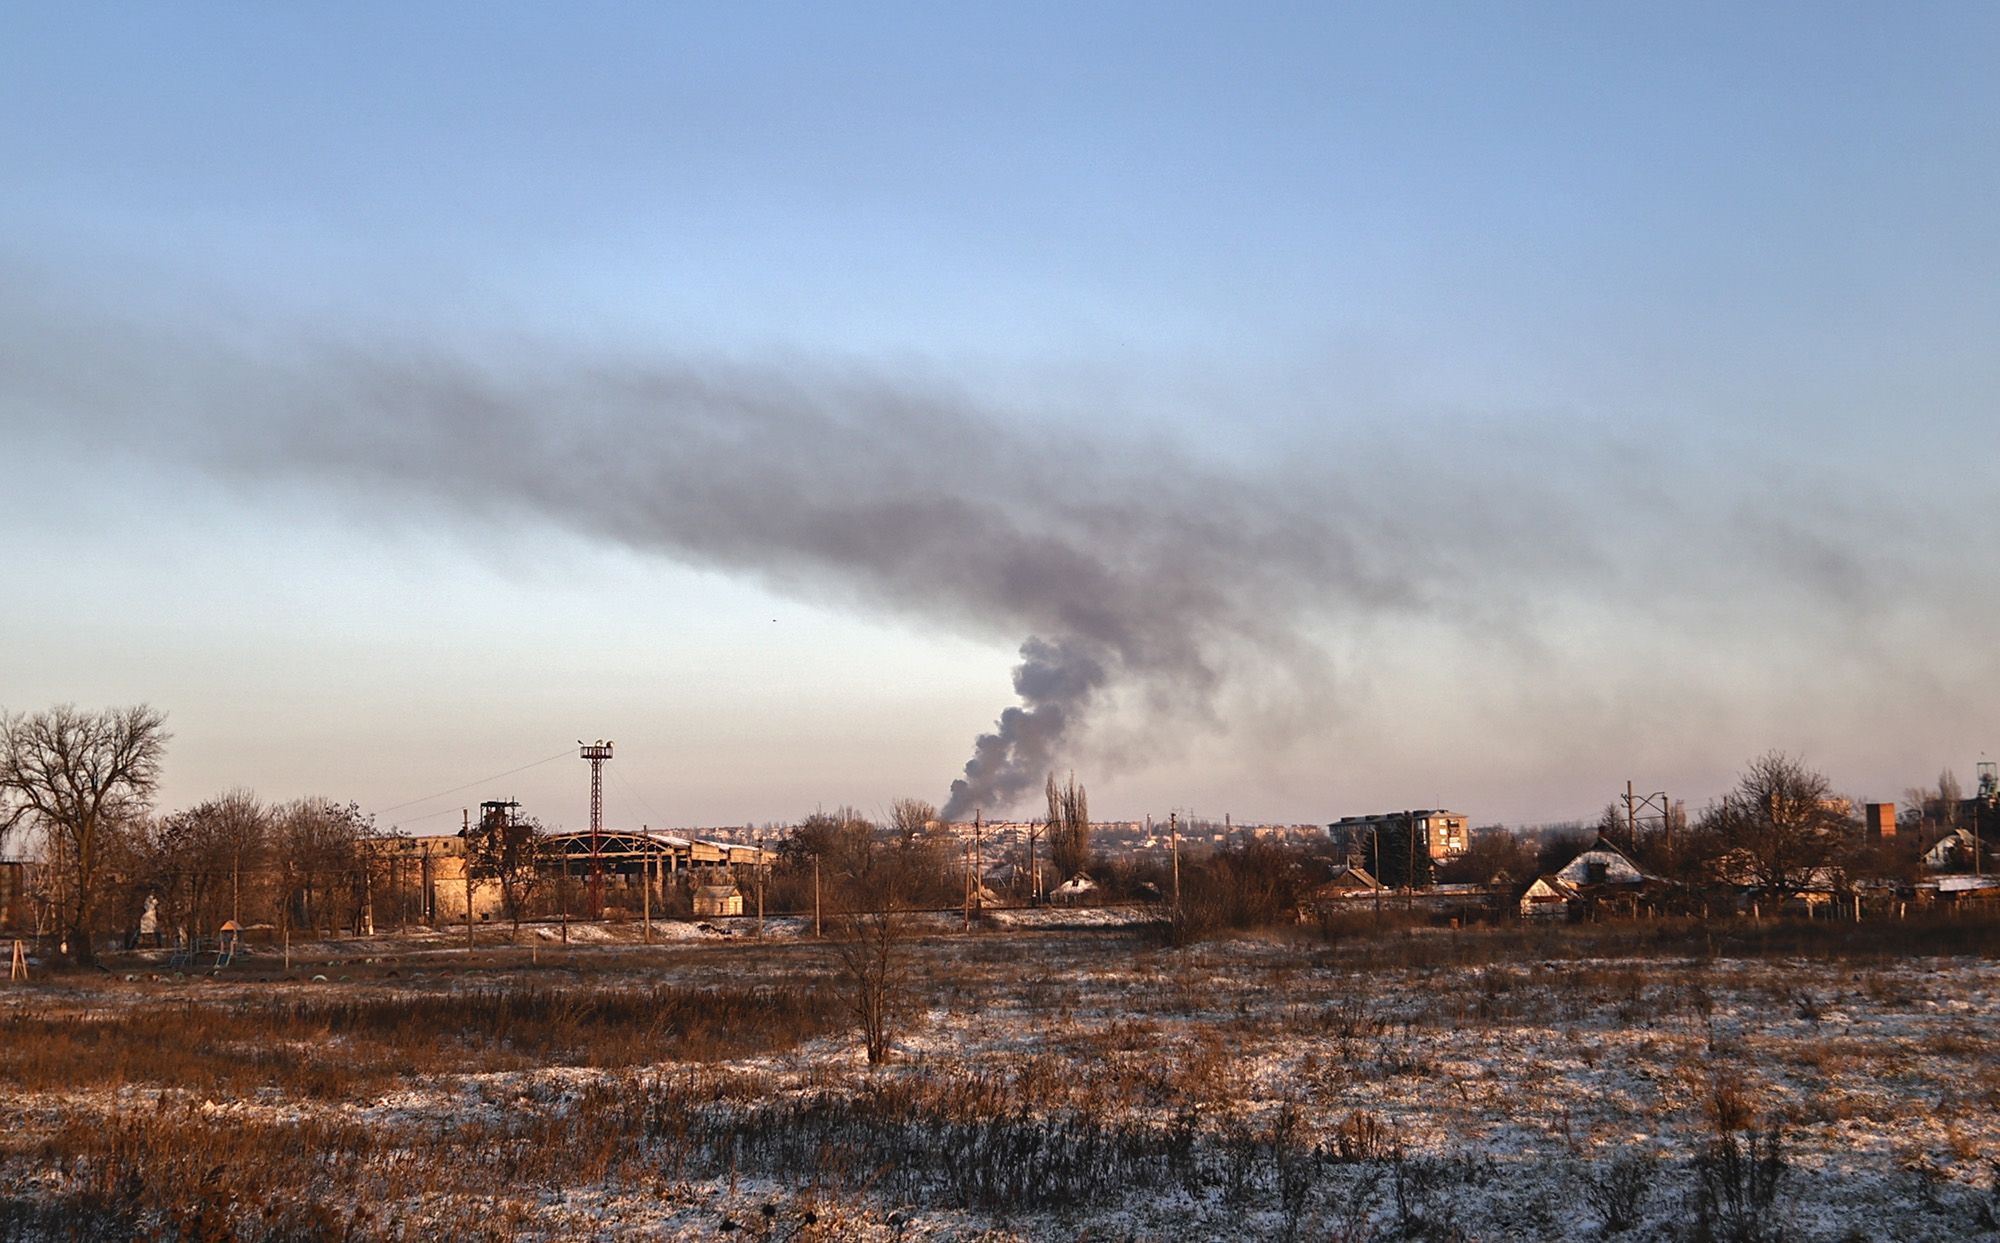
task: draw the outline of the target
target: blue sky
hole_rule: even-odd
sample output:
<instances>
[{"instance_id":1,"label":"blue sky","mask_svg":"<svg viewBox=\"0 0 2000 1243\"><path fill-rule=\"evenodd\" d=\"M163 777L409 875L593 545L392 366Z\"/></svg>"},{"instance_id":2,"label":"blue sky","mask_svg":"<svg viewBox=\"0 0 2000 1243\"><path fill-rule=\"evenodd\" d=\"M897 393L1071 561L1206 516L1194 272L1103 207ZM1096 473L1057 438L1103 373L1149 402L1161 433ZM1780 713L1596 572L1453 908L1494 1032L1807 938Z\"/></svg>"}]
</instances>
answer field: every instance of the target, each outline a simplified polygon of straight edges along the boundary
<instances>
[{"instance_id":1,"label":"blue sky","mask_svg":"<svg viewBox=\"0 0 2000 1243\"><path fill-rule=\"evenodd\" d=\"M1488 820L1588 815L1629 777L1703 799L1768 746L1804 751L1856 794L1883 798L2000 743L1976 686L1993 673L1989 418L1997 377L2000 15L1988 6L563 6L0 7L0 278L18 354L0 396L16 498L0 536L51 590L8 594L0 705L153 700L179 731L166 796L184 802L233 784L389 805L608 733L628 746L633 818L704 824L790 818L818 804L938 796L1004 705L1021 626L1049 619L935 601L878 558L780 533L755 547L661 511L606 513L558 464L505 463L506 487L537 500L505 514L427 480L452 454L317 471L296 455L230 467L228 446L263 426L344 425L342 354L516 386L532 359L547 423L580 432L622 400L580 378L690 368L710 387L825 413L825 387L854 383L921 410L966 411L975 439L1061 446L1083 495L1099 485L1149 511L1116 464L1193 463L1201 485L1315 512L1313 492L1372 501L1323 521L1374 563L1424 562L1423 588L1394 606L1292 584L1320 562L1273 530L1270 567L1215 589L1278 594L1284 625L1200 636L1199 678L1128 651L1063 755L1110 815L1185 807L1291 820L1441 801ZM1143 598L1152 536L1126 517L1087 529ZM544 765L514 791L555 821L578 818L578 774ZM741 491L810 477L724 457L694 480ZM909 465L959 493L1006 480L947 453ZM635 464L686 430L627 411ZM361 397L355 426L390 427L409 408ZM505 448L474 426L475 461Z\"/></svg>"}]
</instances>

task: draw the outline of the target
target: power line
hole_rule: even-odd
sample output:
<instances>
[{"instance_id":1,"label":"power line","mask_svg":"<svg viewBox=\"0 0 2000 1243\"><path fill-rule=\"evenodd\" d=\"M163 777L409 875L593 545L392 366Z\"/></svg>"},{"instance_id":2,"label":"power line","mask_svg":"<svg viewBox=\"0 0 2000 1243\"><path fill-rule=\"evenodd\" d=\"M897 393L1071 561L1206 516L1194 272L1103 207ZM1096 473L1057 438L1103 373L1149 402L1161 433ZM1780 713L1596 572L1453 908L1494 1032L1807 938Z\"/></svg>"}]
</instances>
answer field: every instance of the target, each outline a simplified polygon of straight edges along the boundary
<instances>
[{"instance_id":1,"label":"power line","mask_svg":"<svg viewBox=\"0 0 2000 1243\"><path fill-rule=\"evenodd\" d=\"M623 777L621 772L613 770L614 776L640 804L654 821L661 819L653 808L636 787Z\"/></svg>"},{"instance_id":2,"label":"power line","mask_svg":"<svg viewBox=\"0 0 2000 1243\"><path fill-rule=\"evenodd\" d=\"M517 774L571 755L570 749L566 748L556 754L504 772L481 778L432 794L376 810L376 815L381 815L469 789L505 777Z\"/></svg>"},{"instance_id":3,"label":"power line","mask_svg":"<svg viewBox=\"0 0 2000 1243\"><path fill-rule=\"evenodd\" d=\"M394 827L400 828L404 825L415 824L460 810L458 807L448 807L439 810L414 817L400 818Z\"/></svg>"}]
</instances>

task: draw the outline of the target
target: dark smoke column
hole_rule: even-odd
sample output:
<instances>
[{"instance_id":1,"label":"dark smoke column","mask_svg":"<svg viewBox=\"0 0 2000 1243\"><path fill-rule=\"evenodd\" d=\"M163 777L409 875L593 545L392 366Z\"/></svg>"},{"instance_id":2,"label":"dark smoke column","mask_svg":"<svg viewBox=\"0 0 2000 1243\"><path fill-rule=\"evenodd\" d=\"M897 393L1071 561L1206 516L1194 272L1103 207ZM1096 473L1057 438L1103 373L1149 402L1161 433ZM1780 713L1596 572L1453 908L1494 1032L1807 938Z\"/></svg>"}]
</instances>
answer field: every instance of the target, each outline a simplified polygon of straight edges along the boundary
<instances>
[{"instance_id":1,"label":"dark smoke column","mask_svg":"<svg viewBox=\"0 0 2000 1243\"><path fill-rule=\"evenodd\" d=\"M953 782L941 818L947 822L969 819L976 807L1002 813L1023 795L1040 786L1066 733L1078 722L1107 675L1105 663L1091 646L1077 641L1050 641L1031 636L1021 647L1022 663L1014 669L1013 685L1023 705L1007 708L999 717L996 731L980 735L961 778Z\"/></svg>"}]
</instances>

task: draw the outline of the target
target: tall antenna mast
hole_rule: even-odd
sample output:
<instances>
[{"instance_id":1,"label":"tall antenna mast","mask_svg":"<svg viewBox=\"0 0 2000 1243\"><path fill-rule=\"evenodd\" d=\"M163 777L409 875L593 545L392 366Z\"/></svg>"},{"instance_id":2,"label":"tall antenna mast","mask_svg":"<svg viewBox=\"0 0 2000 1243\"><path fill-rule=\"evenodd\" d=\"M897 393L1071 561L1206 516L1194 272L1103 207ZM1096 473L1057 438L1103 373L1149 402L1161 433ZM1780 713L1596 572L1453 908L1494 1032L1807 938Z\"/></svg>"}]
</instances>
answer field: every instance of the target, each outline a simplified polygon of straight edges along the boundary
<instances>
[{"instance_id":1,"label":"tall antenna mast","mask_svg":"<svg viewBox=\"0 0 2000 1243\"><path fill-rule=\"evenodd\" d=\"M579 740L580 756L591 764L590 824L591 840L590 904L593 919L601 919L603 914L603 878L600 839L602 828L602 765L613 757L613 742L601 739L594 743L586 743Z\"/></svg>"}]
</instances>

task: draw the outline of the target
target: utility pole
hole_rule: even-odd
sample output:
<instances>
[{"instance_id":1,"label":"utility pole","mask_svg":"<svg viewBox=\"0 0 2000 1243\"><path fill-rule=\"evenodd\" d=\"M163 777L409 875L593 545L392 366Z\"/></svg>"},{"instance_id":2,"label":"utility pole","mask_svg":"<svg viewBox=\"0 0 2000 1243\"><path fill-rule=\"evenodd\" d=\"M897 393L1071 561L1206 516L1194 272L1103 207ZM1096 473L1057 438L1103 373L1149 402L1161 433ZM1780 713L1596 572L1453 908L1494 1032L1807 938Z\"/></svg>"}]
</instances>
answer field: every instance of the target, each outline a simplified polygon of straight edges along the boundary
<instances>
[{"instance_id":1,"label":"utility pole","mask_svg":"<svg viewBox=\"0 0 2000 1243\"><path fill-rule=\"evenodd\" d=\"M1636 795L1633 783L1628 780L1623 798L1626 807L1628 838L1625 848L1634 850L1638 849L1637 822L1640 810L1650 813L1656 805L1661 821L1667 854L1671 857L1673 820L1671 801L1666 792L1661 791L1642 796ZM1777 815L1775 798L1773 804L1773 816Z\"/></svg>"},{"instance_id":2,"label":"utility pole","mask_svg":"<svg viewBox=\"0 0 2000 1243\"><path fill-rule=\"evenodd\" d=\"M973 876L974 901L983 910L983 874L982 823L983 809L976 807L973 840L974 867Z\"/></svg>"},{"instance_id":3,"label":"utility pole","mask_svg":"<svg viewBox=\"0 0 2000 1243\"><path fill-rule=\"evenodd\" d=\"M1031 837L1031 876L1036 904L1039 905L1043 897L1044 889L1041 871L1039 850L1032 843Z\"/></svg>"},{"instance_id":4,"label":"utility pole","mask_svg":"<svg viewBox=\"0 0 2000 1243\"><path fill-rule=\"evenodd\" d=\"M755 865L757 913L757 939L761 941L764 937L764 854L762 844L762 834L758 833L754 839L757 855Z\"/></svg>"},{"instance_id":5,"label":"utility pole","mask_svg":"<svg viewBox=\"0 0 2000 1243\"><path fill-rule=\"evenodd\" d=\"M814 934L816 939L823 937L821 914L820 871L820 858L816 852L813 858L813 906Z\"/></svg>"},{"instance_id":6,"label":"utility pole","mask_svg":"<svg viewBox=\"0 0 2000 1243\"><path fill-rule=\"evenodd\" d=\"M641 856L643 940L649 946L652 942L651 918L650 914L654 864L656 857L648 832L646 839L648 846L647 852Z\"/></svg>"},{"instance_id":7,"label":"utility pole","mask_svg":"<svg viewBox=\"0 0 2000 1243\"><path fill-rule=\"evenodd\" d=\"M1406 909L1413 909L1416 874L1415 870L1416 840L1415 822L1413 813L1407 811L1403 814L1408 844L1408 870L1406 874Z\"/></svg>"},{"instance_id":8,"label":"utility pole","mask_svg":"<svg viewBox=\"0 0 2000 1243\"><path fill-rule=\"evenodd\" d=\"M1181 894L1178 846L1178 811L1170 811L1170 844L1172 904L1172 914L1175 919L1179 919L1181 908Z\"/></svg>"},{"instance_id":9,"label":"utility pole","mask_svg":"<svg viewBox=\"0 0 2000 1243\"><path fill-rule=\"evenodd\" d=\"M613 757L613 742L601 739L594 743L585 743L579 740L580 756L591 764L590 826L591 836L590 909L592 919L601 919L603 915L603 877L600 839L602 830L602 765Z\"/></svg>"},{"instance_id":10,"label":"utility pole","mask_svg":"<svg viewBox=\"0 0 2000 1243\"><path fill-rule=\"evenodd\" d=\"M472 886L472 844L469 828L469 808L462 808L463 865L466 929L466 948L470 954L474 944Z\"/></svg>"},{"instance_id":11,"label":"utility pole","mask_svg":"<svg viewBox=\"0 0 2000 1243\"><path fill-rule=\"evenodd\" d=\"M1374 886L1376 917L1377 925L1381 922L1383 895L1381 876L1380 826L1379 822L1370 827L1371 840L1374 856Z\"/></svg>"}]
</instances>

